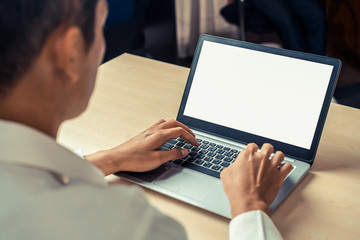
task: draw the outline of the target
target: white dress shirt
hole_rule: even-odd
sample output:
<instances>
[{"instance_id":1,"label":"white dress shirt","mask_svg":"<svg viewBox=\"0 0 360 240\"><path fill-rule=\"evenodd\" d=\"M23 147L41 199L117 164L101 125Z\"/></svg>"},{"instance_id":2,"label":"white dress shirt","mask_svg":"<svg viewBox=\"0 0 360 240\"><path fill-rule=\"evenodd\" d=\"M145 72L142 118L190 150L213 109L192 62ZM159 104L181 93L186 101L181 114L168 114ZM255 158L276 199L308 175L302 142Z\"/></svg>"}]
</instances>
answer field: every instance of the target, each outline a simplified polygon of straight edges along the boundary
<instances>
[{"instance_id":1,"label":"white dress shirt","mask_svg":"<svg viewBox=\"0 0 360 240\"><path fill-rule=\"evenodd\" d=\"M36 130L26 126L12 122L0 120L0 190L1 194L0 215L0 239L88 239L186 239L186 234L182 226L174 220L164 215L149 205L139 187L127 187L119 185L108 185L96 167L65 148L57 144L55 140ZM261 211L253 211L239 215L230 222L230 239L281 239L281 236L269 217Z\"/></svg>"}]
</instances>

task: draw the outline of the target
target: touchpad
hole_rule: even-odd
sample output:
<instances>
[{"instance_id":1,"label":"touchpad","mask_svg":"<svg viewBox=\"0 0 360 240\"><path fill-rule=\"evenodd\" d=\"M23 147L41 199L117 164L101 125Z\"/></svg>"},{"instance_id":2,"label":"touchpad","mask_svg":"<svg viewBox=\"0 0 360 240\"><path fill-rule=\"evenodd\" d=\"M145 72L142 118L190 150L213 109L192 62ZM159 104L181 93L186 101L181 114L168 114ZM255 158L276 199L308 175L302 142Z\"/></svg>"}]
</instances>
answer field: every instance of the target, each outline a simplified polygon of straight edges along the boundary
<instances>
[{"instance_id":1,"label":"touchpad","mask_svg":"<svg viewBox=\"0 0 360 240\"><path fill-rule=\"evenodd\" d=\"M199 201L204 199L213 189L217 185L220 183L220 180L206 175L197 174L193 174L180 170L181 169L172 168L160 178L153 183L158 186L185 196Z\"/></svg>"}]
</instances>

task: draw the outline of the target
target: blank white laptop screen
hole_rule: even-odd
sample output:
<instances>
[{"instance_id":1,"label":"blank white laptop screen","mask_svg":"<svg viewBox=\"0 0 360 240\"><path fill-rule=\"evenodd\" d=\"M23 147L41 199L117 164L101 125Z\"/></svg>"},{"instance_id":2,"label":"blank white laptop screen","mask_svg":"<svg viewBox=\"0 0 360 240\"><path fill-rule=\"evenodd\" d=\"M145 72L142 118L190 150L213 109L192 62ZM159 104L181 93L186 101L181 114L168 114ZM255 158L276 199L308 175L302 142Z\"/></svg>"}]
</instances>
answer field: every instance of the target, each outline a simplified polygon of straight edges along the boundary
<instances>
[{"instance_id":1,"label":"blank white laptop screen","mask_svg":"<svg viewBox=\"0 0 360 240\"><path fill-rule=\"evenodd\" d=\"M334 66L287 57L206 41L204 41L185 108L184 115L275 140L306 149L310 149L323 102L331 75Z\"/></svg>"}]
</instances>

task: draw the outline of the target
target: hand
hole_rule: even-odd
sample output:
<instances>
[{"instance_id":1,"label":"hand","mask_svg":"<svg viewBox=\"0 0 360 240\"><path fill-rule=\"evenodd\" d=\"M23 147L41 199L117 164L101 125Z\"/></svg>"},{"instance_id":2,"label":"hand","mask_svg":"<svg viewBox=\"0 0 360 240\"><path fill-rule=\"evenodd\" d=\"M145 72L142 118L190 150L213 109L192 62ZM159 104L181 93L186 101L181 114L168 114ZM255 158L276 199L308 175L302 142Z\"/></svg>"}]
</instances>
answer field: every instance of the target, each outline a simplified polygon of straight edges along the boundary
<instances>
[{"instance_id":1,"label":"hand","mask_svg":"<svg viewBox=\"0 0 360 240\"><path fill-rule=\"evenodd\" d=\"M291 172L292 168L291 164L285 163L279 170L278 167L284 159L284 153L277 151L270 161L269 158L274 150L273 146L269 144L264 144L259 153L257 144L251 143L238 156L235 162L221 172L221 178L224 190L230 203L232 218L242 213L253 210L261 210L270 215L269 207L274 200L283 183L283 182L287 175Z\"/></svg>"},{"instance_id":2,"label":"hand","mask_svg":"<svg viewBox=\"0 0 360 240\"><path fill-rule=\"evenodd\" d=\"M164 151L160 151L160 147L166 142L171 139L175 139L180 137L193 145L199 145L195 138L194 133L189 128L177 121L173 120L165 121L166 120L161 120L148 129L124 143L112 149L98 152L84 157L103 171L105 175L111 174L120 171L127 171L142 172L152 170L158 167L165 162L185 157L188 153L188 149L178 148Z\"/></svg>"}]
</instances>

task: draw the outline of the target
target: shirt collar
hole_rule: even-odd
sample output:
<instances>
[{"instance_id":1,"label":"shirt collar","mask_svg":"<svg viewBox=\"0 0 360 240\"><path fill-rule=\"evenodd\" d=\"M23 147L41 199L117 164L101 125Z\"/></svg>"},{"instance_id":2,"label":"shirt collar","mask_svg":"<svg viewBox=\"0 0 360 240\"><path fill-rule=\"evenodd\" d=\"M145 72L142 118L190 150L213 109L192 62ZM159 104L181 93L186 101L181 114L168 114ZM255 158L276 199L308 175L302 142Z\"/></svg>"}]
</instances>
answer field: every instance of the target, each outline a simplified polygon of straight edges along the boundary
<instances>
[{"instance_id":1,"label":"shirt collar","mask_svg":"<svg viewBox=\"0 0 360 240\"><path fill-rule=\"evenodd\" d=\"M80 179L90 183L103 186L107 184L103 177L99 176L98 169L90 163L80 158L72 152L56 143L55 140L39 131L24 125L18 123L2 120L0 120L0 162L4 162L10 164L22 165L22 166L40 169L51 172L56 178L65 184L69 183L69 179ZM66 181L62 181L65 177Z\"/></svg>"}]
</instances>

